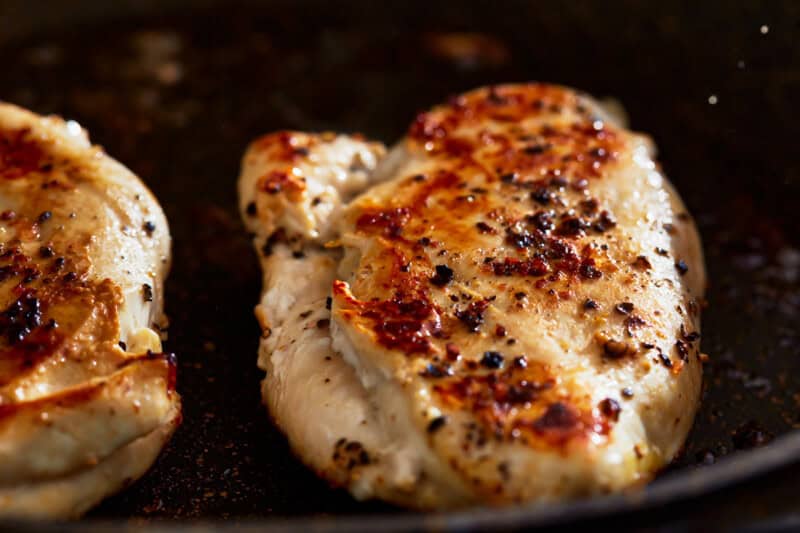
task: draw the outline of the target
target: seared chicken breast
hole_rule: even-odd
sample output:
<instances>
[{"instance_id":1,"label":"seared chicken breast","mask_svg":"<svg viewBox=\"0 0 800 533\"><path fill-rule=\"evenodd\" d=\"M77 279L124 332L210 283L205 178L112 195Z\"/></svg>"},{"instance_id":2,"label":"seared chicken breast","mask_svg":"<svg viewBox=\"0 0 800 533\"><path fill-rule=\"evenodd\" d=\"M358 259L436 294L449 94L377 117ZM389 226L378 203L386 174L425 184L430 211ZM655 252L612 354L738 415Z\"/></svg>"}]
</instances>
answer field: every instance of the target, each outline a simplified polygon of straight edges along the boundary
<instances>
[{"instance_id":1,"label":"seared chicken breast","mask_svg":"<svg viewBox=\"0 0 800 533\"><path fill-rule=\"evenodd\" d=\"M163 283L169 267L170 239L167 221L155 198L134 174L92 145L78 124L52 117L44 118L14 106L0 103L0 382L0 516L75 517L145 473L180 421L180 401L175 389L175 364L172 357L162 353L158 325L162 325Z\"/></svg>"},{"instance_id":2,"label":"seared chicken breast","mask_svg":"<svg viewBox=\"0 0 800 533\"><path fill-rule=\"evenodd\" d=\"M563 87L528 83L477 89L417 117L405 138L385 155L382 146L353 137L284 132L263 137L248 147L239 184L243 218L255 237L264 272L264 291L255 312L263 329L258 365L267 372L261 391L272 415L298 455L322 476L361 498L379 498L417 508L452 508L470 505L552 501L603 493L646 482L681 450L699 402L702 368L699 350L700 306L706 280L698 232L680 199L654 160L654 147L648 137L628 131L592 98Z\"/></svg>"}]
</instances>

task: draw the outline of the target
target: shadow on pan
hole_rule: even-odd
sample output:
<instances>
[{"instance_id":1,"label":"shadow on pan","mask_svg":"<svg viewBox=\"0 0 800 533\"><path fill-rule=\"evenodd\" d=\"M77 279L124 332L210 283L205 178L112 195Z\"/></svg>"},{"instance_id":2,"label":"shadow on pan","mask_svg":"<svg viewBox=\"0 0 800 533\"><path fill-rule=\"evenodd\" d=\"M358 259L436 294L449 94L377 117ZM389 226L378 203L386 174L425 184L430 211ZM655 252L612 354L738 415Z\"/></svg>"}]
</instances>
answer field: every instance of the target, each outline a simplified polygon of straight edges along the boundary
<instances>
[{"instance_id":1,"label":"shadow on pan","mask_svg":"<svg viewBox=\"0 0 800 533\"><path fill-rule=\"evenodd\" d=\"M161 519L228 519L241 526L330 530L511 528L603 518L605 525L681 529L688 524L741 525L767 515L791 522L800 446L800 364L800 235L796 215L800 198L800 160L796 155L796 97L800 92L800 48L792 42L800 27L800 6L793 2L648 5L642 2L476 2L466 5L426 1L389 7L370 2L238 2L131 2L55 1L44 4L10 0L0 6L1 98L43 113L57 113L79 120L109 152L141 175L158 196L170 220L174 239L174 268L166 291L171 327L168 349L180 355L179 389L185 399L185 422L151 472L123 493L108 500L88 516L97 529ZM356 503L343 492L330 489L297 462L261 407L255 358L259 332L252 314L261 278L236 211L235 182L243 149L254 136L278 128L355 130L389 143L400 136L416 112L454 93L489 83L528 80L558 82L623 101L635 129L652 133L662 152L660 160L695 215L704 240L710 281L702 347L709 354L702 407L683 456L644 492L555 506L428 515L405 513L378 503Z\"/></svg>"}]
</instances>

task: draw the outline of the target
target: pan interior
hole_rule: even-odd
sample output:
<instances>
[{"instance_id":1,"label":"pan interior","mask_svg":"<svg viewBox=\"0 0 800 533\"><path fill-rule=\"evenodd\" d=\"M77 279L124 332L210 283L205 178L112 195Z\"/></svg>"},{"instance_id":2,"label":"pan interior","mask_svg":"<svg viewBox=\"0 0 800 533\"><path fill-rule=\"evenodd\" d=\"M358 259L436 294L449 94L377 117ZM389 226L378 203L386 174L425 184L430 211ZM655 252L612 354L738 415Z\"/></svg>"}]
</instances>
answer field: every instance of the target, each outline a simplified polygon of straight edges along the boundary
<instances>
[{"instance_id":1,"label":"pan interior","mask_svg":"<svg viewBox=\"0 0 800 533\"><path fill-rule=\"evenodd\" d=\"M174 239L174 268L167 287L167 310L172 320L167 348L180 356L179 390L185 399L185 422L148 476L92 512L91 517L218 518L397 512L380 503L356 503L344 492L330 489L292 457L282 436L270 424L260 403L256 357L259 329L251 313L261 287L257 263L236 212L235 182L243 149L254 136L279 128L357 131L389 143L399 137L417 112L459 91L494 82L540 80L566 84L623 101L633 128L653 135L661 151L660 160L695 216L704 240L710 282L701 349L708 354L702 407L684 453L666 473L673 480L697 470L727 468L721 457L764 446L800 425L800 240L795 216L800 193L800 164L794 150L798 132L790 96L800 94L799 47L792 46L789 22L752 10L719 10L710 5L672 9L601 3L508 2L503 9L476 1L471 9L456 9L445 4L412 2L404 7L378 9L370 2L277 4L237 9L222 6L154 15L139 13L105 22L92 2L83 2L93 20L55 29L57 14L48 13L48 31L36 30L35 13L15 12L32 30L0 47L3 80L1 98L43 113L56 113L78 120L107 151L141 175L159 198L171 222ZM620 28L610 22L628 19L636 9L641 22Z\"/></svg>"}]
</instances>

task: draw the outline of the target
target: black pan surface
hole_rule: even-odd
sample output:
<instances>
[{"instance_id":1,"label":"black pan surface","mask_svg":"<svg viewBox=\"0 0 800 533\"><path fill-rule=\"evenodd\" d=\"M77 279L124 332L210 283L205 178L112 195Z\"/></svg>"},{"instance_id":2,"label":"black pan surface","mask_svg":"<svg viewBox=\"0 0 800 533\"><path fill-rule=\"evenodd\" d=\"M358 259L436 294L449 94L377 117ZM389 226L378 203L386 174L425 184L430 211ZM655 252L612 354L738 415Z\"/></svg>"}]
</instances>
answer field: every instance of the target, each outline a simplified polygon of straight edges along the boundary
<instances>
[{"instance_id":1,"label":"black pan surface","mask_svg":"<svg viewBox=\"0 0 800 533\"><path fill-rule=\"evenodd\" d=\"M800 507L790 488L800 471L800 375L800 164L797 101L800 96L800 48L793 43L800 27L800 6L793 2L741 3L547 2L402 3L344 2L116 2L31 2L8 0L0 4L0 98L42 112L77 119L108 152L141 175L161 201L170 221L174 242L174 268L166 290L171 325L167 347L180 357L178 388L184 399L184 423L147 477L92 511L86 519L99 528L162 519L229 519L254 526L332 529L495 528L558 523L624 512L608 519L628 526L658 519L708 520L699 501L730 508L726 520L755 516L779 502ZM255 362L259 331L252 314L261 283L256 261L236 211L235 182L243 149L257 135L280 128L357 131L389 143L401 136L416 112L460 91L484 84L528 80L558 82L622 101L634 128L654 135L665 169L694 213L704 239L710 282L701 349L709 354L702 407L684 453L646 492L549 507L427 515L407 513L379 503L356 503L345 492L328 488L295 459L261 407ZM783 472L723 492L719 490L779 467ZM773 492L769 502L757 499L766 482Z\"/></svg>"}]
</instances>

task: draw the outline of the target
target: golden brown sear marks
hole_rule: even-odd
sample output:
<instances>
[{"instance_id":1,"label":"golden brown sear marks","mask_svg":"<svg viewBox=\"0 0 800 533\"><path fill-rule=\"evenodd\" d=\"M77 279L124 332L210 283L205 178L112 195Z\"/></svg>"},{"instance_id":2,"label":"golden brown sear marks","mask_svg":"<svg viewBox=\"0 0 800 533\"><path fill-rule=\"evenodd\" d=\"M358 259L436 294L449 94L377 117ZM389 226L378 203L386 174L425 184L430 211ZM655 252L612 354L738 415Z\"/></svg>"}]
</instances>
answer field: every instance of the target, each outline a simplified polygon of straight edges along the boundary
<instances>
[{"instance_id":1,"label":"golden brown sear marks","mask_svg":"<svg viewBox=\"0 0 800 533\"><path fill-rule=\"evenodd\" d=\"M361 301L352 296L347 285L337 280L334 284L333 295L347 306L341 310L341 316L346 320L358 319L361 324L366 324L374 333L375 339L387 348L399 350L409 355L429 353L432 349L431 337L441 332L441 325L438 312L431 304L424 293L409 293L398 291L388 300L379 300Z\"/></svg>"},{"instance_id":2,"label":"golden brown sear marks","mask_svg":"<svg viewBox=\"0 0 800 533\"><path fill-rule=\"evenodd\" d=\"M455 363L428 375L436 379L432 390L447 411L471 412L480 423L480 430L476 427L467 441L469 446L480 448L488 440L514 440L536 448L562 447L574 439L585 439L591 434L606 435L613 423L601 410L588 405L585 398L572 398L565 396L558 386L561 381L548 366L521 356L506 359L500 352L490 351L484 353L479 362L469 361L457 368Z\"/></svg>"},{"instance_id":3,"label":"golden brown sear marks","mask_svg":"<svg viewBox=\"0 0 800 533\"><path fill-rule=\"evenodd\" d=\"M68 183L79 172L80 164L65 160L56 161L48 153L47 140L34 139L29 129L0 132L0 172L5 178L14 180L15 194L23 194L25 199L16 211L8 210L0 214L0 224L4 230L5 240L0 245L0 386L35 370L50 360L104 359L103 353L113 346L119 352L118 311L123 301L119 287L109 279L91 279L89 272L91 262L86 255L90 234L68 242L61 238L75 217L62 208L51 210L47 208L59 204L52 199L59 193L50 186L54 177L62 184ZM90 345L76 346L71 343L77 330L87 325L92 329L86 340L92 341ZM122 352L106 355L116 360L122 356Z\"/></svg>"},{"instance_id":4,"label":"golden brown sear marks","mask_svg":"<svg viewBox=\"0 0 800 533\"><path fill-rule=\"evenodd\" d=\"M281 163L280 168L272 170L261 177L258 182L257 186L259 190L272 195L285 193L290 201L296 202L305 189L305 184L303 178L293 165L307 157L309 150L317 141L312 137L300 136L288 131L282 131L262 136L253 143L256 150L269 154L269 159L277 163Z\"/></svg>"},{"instance_id":5,"label":"golden brown sear marks","mask_svg":"<svg viewBox=\"0 0 800 533\"><path fill-rule=\"evenodd\" d=\"M14 130L5 130L0 133L0 177L7 179L17 179L27 176L30 172L48 169L45 156L38 143L32 139L30 129L23 128Z\"/></svg>"},{"instance_id":6,"label":"golden brown sear marks","mask_svg":"<svg viewBox=\"0 0 800 533\"><path fill-rule=\"evenodd\" d=\"M595 100L567 88L537 83L480 88L417 116L404 139L382 158L370 175L351 176L347 142L330 149L321 135L278 133L254 144L245 157L240 185L243 219L257 234L266 283L258 313L265 331L258 363L268 372L262 392L299 455L362 498L375 496L424 508L561 499L621 489L649 478L676 454L688 432L698 399L702 371L698 356L699 318L695 296L701 295L704 276L699 240L681 202L653 159L653 146L646 136L625 130ZM290 315L305 318L326 300L322 329L309 318L303 328L285 318L284 302L297 298ZM338 186L335 208L315 211L312 199L333 182ZM301 407L320 423L318 433L295 421ZM361 444L371 460L365 464L342 452L346 442L356 455ZM310 375L324 384L316 396L304 390ZM308 270L309 286L298 284L293 271ZM307 258L294 252L301 245ZM297 149L309 146L308 157Z\"/></svg>"},{"instance_id":7,"label":"golden brown sear marks","mask_svg":"<svg viewBox=\"0 0 800 533\"><path fill-rule=\"evenodd\" d=\"M465 349L459 362L444 362L448 344L457 346L461 337L487 335L483 322L497 324L497 316L521 308L520 300L578 307L588 297L584 287L607 282L620 270L606 243L616 235L616 215L592 193L593 185L603 179L629 145L629 135L605 119L578 93L554 86L533 84L487 88L454 98L448 104L419 115L408 132L406 147L411 155L430 159L428 170L399 178L396 185L380 204L373 197L355 201L357 217L352 223L356 234L374 239L374 247L362 259L352 287L341 281L334 282L333 295L341 309L341 317L369 334L378 345L432 362L420 375L434 381L438 397L448 408L471 409L490 432L532 443L536 440L562 446L570 439L607 433L614 420L594 405L579 405L583 399L547 398L547 380L534 384L524 409L508 402L507 391L520 391L513 376L537 368L492 370L480 367L482 355ZM647 322L635 314L624 321L628 337L647 327ZM639 259L637 270L646 275L646 264ZM631 355L640 351L633 338ZM511 404L514 416L505 416Z\"/></svg>"},{"instance_id":8,"label":"golden brown sear marks","mask_svg":"<svg viewBox=\"0 0 800 533\"><path fill-rule=\"evenodd\" d=\"M448 257L458 257L452 278L461 283L477 275L533 279L537 289L560 290L564 296L577 284L594 282L613 269L596 239L617 225L612 214L590 195L590 179L599 179L624 145L624 136L612 125L593 115L581 97L573 92L547 85L496 87L459 96L446 105L419 116L409 131L408 149L436 158L430 172L406 176L386 205L363 205L354 227L360 233L379 236L378 243L408 257L406 276L391 276L398 283L416 275L419 287L437 288L444 284L430 282L429 270L440 256L444 268Z\"/></svg>"},{"instance_id":9,"label":"golden brown sear marks","mask_svg":"<svg viewBox=\"0 0 800 533\"><path fill-rule=\"evenodd\" d=\"M586 178L602 176L606 164L615 159L623 144L616 128L592 114L580 95L557 87L544 85L494 87L455 97L449 104L418 116L408 133L412 147L433 156L457 160L455 168L477 167L489 174L488 180L502 178L509 183L529 186L547 178L562 178L578 189L586 187Z\"/></svg>"}]
</instances>

